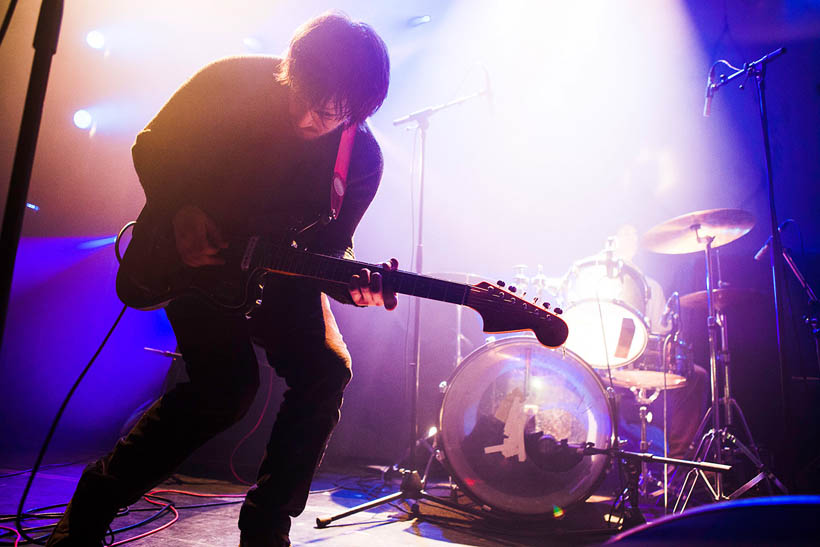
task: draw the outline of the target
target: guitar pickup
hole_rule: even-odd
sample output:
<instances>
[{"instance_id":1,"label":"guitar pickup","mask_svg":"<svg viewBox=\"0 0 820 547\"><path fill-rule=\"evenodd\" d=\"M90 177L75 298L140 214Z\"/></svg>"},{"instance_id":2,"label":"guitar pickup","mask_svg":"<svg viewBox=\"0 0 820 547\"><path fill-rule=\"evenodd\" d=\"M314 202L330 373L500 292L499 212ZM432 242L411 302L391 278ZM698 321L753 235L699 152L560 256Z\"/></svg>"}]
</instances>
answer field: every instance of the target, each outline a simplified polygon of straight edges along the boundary
<instances>
[{"instance_id":1,"label":"guitar pickup","mask_svg":"<svg viewBox=\"0 0 820 547\"><path fill-rule=\"evenodd\" d=\"M254 253L259 241L259 236L251 236L248 240L241 262L240 266L242 271L249 271L254 254Z\"/></svg>"}]
</instances>

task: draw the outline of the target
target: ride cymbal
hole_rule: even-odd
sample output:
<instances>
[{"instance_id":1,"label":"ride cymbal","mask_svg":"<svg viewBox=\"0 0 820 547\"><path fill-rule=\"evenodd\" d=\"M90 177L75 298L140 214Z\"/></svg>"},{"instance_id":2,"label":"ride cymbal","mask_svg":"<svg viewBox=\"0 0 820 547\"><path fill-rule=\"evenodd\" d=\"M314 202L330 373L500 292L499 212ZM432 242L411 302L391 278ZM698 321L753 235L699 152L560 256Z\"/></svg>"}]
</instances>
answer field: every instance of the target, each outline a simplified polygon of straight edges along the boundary
<instances>
[{"instance_id":1,"label":"ride cymbal","mask_svg":"<svg viewBox=\"0 0 820 547\"><path fill-rule=\"evenodd\" d=\"M736 209L712 209L688 213L668 220L651 228L642 238L642 245L651 251L664 254L684 254L703 251L708 241L712 238L711 248L715 248L729 243L748 233L755 224L754 216L747 211Z\"/></svg>"}]
</instances>

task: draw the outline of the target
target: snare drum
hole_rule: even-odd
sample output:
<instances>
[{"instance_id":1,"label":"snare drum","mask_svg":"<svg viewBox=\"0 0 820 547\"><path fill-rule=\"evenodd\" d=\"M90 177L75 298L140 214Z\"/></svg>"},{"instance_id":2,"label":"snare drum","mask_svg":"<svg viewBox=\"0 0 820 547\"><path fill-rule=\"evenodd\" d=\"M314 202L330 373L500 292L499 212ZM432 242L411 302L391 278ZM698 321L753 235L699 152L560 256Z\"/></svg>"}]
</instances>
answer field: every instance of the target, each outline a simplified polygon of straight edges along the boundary
<instances>
[{"instance_id":1,"label":"snare drum","mask_svg":"<svg viewBox=\"0 0 820 547\"><path fill-rule=\"evenodd\" d=\"M632 387L657 390L664 389L674 389L684 387L693 370L692 350L690 345L670 335L653 335L649 337L646 351L640 358L630 365L612 371L612 378L615 385L628 388Z\"/></svg>"},{"instance_id":2,"label":"snare drum","mask_svg":"<svg viewBox=\"0 0 820 547\"><path fill-rule=\"evenodd\" d=\"M564 508L587 498L601 481L608 467L608 457L603 455L583 456L574 448L590 442L599 448L609 448L613 442L612 416L603 386L596 373L570 351L546 348L533 337L517 336L491 342L477 349L464 360L448 382L441 408L438 441L445 464L463 491L480 503L500 512L524 516L552 516L556 507ZM567 442L566 452L571 462L559 465L545 462L533 448L532 437Z\"/></svg>"}]
</instances>

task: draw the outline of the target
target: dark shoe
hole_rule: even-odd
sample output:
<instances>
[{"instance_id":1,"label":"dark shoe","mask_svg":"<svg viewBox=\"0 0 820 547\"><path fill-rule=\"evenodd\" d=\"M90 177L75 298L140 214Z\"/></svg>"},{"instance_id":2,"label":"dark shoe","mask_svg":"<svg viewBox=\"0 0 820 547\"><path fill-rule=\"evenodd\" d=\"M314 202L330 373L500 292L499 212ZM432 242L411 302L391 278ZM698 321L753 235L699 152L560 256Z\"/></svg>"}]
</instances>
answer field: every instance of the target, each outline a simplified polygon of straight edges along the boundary
<instances>
[{"instance_id":1,"label":"dark shoe","mask_svg":"<svg viewBox=\"0 0 820 547\"><path fill-rule=\"evenodd\" d=\"M76 509L72 510L73 501L66 508L64 514L47 540L47 547L94 547L103 545L103 539L108 527L108 523L105 518L95 518L96 514L92 516L86 515Z\"/></svg>"},{"instance_id":2,"label":"dark shoe","mask_svg":"<svg viewBox=\"0 0 820 547\"><path fill-rule=\"evenodd\" d=\"M252 536L249 534L242 532L239 547L290 547L291 545L288 533L284 532L274 532Z\"/></svg>"}]
</instances>

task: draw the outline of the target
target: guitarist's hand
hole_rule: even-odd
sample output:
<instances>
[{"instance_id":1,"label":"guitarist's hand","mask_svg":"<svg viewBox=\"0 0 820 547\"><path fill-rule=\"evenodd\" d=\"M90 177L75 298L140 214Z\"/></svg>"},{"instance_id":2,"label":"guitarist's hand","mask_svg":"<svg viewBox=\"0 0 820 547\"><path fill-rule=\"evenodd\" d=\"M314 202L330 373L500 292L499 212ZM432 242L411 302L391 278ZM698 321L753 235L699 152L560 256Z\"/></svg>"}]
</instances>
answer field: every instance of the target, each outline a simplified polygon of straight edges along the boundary
<instances>
[{"instance_id":1,"label":"guitarist's hand","mask_svg":"<svg viewBox=\"0 0 820 547\"><path fill-rule=\"evenodd\" d=\"M219 252L228 246L216 224L209 216L196 206L185 205L174 215L173 224L177 249L181 259L188 266L195 267L224 264L224 259L219 256Z\"/></svg>"},{"instance_id":2,"label":"guitarist's hand","mask_svg":"<svg viewBox=\"0 0 820 547\"><path fill-rule=\"evenodd\" d=\"M349 291L354 303L360 306L383 306L388 310L394 310L397 306L397 296L395 292L389 289L385 290L383 283L382 275L377 271L371 273L368 269L364 268L359 273L352 276L349 285ZM389 262L382 263L382 267L386 270L394 271L398 269L398 260L392 257Z\"/></svg>"}]
</instances>

